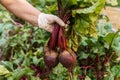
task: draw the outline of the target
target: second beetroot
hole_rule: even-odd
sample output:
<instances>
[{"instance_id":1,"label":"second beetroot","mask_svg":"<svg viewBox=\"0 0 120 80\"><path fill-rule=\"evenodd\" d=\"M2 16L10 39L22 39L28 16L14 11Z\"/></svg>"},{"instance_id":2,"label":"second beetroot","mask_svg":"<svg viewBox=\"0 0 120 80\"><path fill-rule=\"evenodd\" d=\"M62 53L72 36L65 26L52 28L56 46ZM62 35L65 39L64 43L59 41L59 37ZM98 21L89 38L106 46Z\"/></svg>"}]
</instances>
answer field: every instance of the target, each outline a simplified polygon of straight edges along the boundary
<instances>
[{"instance_id":1,"label":"second beetroot","mask_svg":"<svg viewBox=\"0 0 120 80\"><path fill-rule=\"evenodd\" d=\"M63 66L67 68L69 72L73 72L74 69L76 64L76 55L71 49L68 49L64 50L64 51L60 53L59 57L59 61Z\"/></svg>"}]
</instances>

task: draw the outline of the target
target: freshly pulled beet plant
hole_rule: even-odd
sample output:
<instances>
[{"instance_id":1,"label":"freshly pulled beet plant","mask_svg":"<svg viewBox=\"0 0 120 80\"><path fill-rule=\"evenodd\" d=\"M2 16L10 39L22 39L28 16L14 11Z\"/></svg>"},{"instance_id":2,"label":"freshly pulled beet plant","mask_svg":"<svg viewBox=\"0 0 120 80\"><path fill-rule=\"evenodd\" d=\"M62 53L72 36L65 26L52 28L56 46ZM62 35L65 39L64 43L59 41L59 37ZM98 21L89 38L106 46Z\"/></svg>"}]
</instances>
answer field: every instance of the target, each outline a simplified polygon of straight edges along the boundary
<instances>
[{"instance_id":1,"label":"freshly pulled beet plant","mask_svg":"<svg viewBox=\"0 0 120 80\"><path fill-rule=\"evenodd\" d=\"M43 50L44 56L44 60L45 64L49 70L50 69L51 69L55 67L58 63L58 53L54 50L50 49L47 45L45 45Z\"/></svg>"},{"instance_id":2,"label":"freshly pulled beet plant","mask_svg":"<svg viewBox=\"0 0 120 80\"><path fill-rule=\"evenodd\" d=\"M57 48L59 48L60 55L59 56L59 60L62 64L63 66L67 68L70 72L73 72L76 62L76 54L70 49L66 49L70 47L68 46L67 45L67 41L66 43L67 39L66 36L64 32L65 32L63 26L62 28L59 24L55 24L54 29L50 38L50 39L48 43L48 47L45 47L44 52L44 56L45 64L49 67L51 68L56 66L57 62L58 62L57 59L58 54L56 52ZM72 16L71 11L68 10L67 12L67 5L63 7L63 5L62 0L57 0L58 4L58 15L66 24L67 22L71 16Z\"/></svg>"},{"instance_id":3,"label":"freshly pulled beet plant","mask_svg":"<svg viewBox=\"0 0 120 80\"><path fill-rule=\"evenodd\" d=\"M59 61L63 66L67 68L70 74L70 80L73 80L73 71L75 67L76 63L76 55L70 48L70 46L67 46L67 37L64 32L65 32L65 29L58 24L55 24L54 27L54 29L50 38L47 44L48 45L44 47L44 61L46 66L50 69L54 68L58 63L58 59ZM57 0L58 4L58 15L64 22L65 23L67 24L68 20L72 17L72 14L70 10L66 10L68 9L66 4L66 6L63 6L62 0ZM59 55L56 51L60 52L60 53Z\"/></svg>"},{"instance_id":4,"label":"freshly pulled beet plant","mask_svg":"<svg viewBox=\"0 0 120 80\"><path fill-rule=\"evenodd\" d=\"M70 49L66 49L68 50L64 50L64 51L60 53L59 57L59 61L63 66L67 68L69 72L73 72L73 70L76 64L76 54Z\"/></svg>"}]
</instances>

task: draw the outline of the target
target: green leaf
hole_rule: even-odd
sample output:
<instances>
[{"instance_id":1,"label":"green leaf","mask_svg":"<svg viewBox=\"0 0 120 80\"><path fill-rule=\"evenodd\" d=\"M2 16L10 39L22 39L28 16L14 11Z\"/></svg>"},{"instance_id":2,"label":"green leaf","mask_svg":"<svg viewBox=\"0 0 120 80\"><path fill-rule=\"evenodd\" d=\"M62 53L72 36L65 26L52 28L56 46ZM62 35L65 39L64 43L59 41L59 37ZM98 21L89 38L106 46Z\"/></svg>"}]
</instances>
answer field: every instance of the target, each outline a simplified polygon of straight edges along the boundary
<instances>
[{"instance_id":1,"label":"green leaf","mask_svg":"<svg viewBox=\"0 0 120 80\"><path fill-rule=\"evenodd\" d=\"M12 70L13 70L13 63L8 61L1 61L1 64L5 66L7 69Z\"/></svg>"},{"instance_id":2,"label":"green leaf","mask_svg":"<svg viewBox=\"0 0 120 80\"><path fill-rule=\"evenodd\" d=\"M50 76L50 80L55 80L53 79L62 80L70 80L67 78L69 78L67 74L68 74L67 71L66 67L65 69L61 64L57 64L59 65L53 69L52 74L50 74L49 78Z\"/></svg>"},{"instance_id":3,"label":"green leaf","mask_svg":"<svg viewBox=\"0 0 120 80\"><path fill-rule=\"evenodd\" d=\"M97 33L96 29L97 19L98 21L98 16L100 12L104 6L105 4L105 0L100 1L102 0L97 0L97 2L88 8L79 9L73 10L73 17L75 17L75 22L73 26L74 30L80 35L90 35L96 37L97 37L96 33Z\"/></svg>"},{"instance_id":4,"label":"green leaf","mask_svg":"<svg viewBox=\"0 0 120 80\"><path fill-rule=\"evenodd\" d=\"M106 67L108 68L105 70L107 70L107 74L103 75L105 76L104 79L105 80L114 80L114 78L113 71L112 73L110 67Z\"/></svg>"},{"instance_id":5,"label":"green leaf","mask_svg":"<svg viewBox=\"0 0 120 80\"><path fill-rule=\"evenodd\" d=\"M91 80L90 77L86 76L85 80Z\"/></svg>"},{"instance_id":6,"label":"green leaf","mask_svg":"<svg viewBox=\"0 0 120 80\"><path fill-rule=\"evenodd\" d=\"M8 71L4 66L0 65L0 76L5 75L11 74L12 73Z\"/></svg>"},{"instance_id":7,"label":"green leaf","mask_svg":"<svg viewBox=\"0 0 120 80\"><path fill-rule=\"evenodd\" d=\"M78 35L74 32L76 31L73 31L72 38L72 49L76 52L78 48L79 44L81 41L81 36Z\"/></svg>"},{"instance_id":8,"label":"green leaf","mask_svg":"<svg viewBox=\"0 0 120 80\"><path fill-rule=\"evenodd\" d=\"M87 54L83 52L82 51L79 55L79 58L82 59L87 59L89 55L90 54Z\"/></svg>"},{"instance_id":9,"label":"green leaf","mask_svg":"<svg viewBox=\"0 0 120 80\"><path fill-rule=\"evenodd\" d=\"M13 72L13 76L14 80L19 80L22 76L27 75L33 75L34 73L34 71L27 67L22 69L17 69Z\"/></svg>"},{"instance_id":10,"label":"green leaf","mask_svg":"<svg viewBox=\"0 0 120 80\"><path fill-rule=\"evenodd\" d=\"M62 7L64 8L68 7L66 8L69 8L71 7L71 9L73 5L77 5L77 0L66 0L62 1ZM58 1L59 1L60 0L58 0Z\"/></svg>"},{"instance_id":11,"label":"green leaf","mask_svg":"<svg viewBox=\"0 0 120 80\"><path fill-rule=\"evenodd\" d=\"M35 55L33 58L33 63L36 65L38 65L39 61L40 63L40 59L38 59Z\"/></svg>"},{"instance_id":12,"label":"green leaf","mask_svg":"<svg viewBox=\"0 0 120 80\"><path fill-rule=\"evenodd\" d=\"M118 37L116 37L113 42L112 47L116 52L120 53L120 36Z\"/></svg>"},{"instance_id":13,"label":"green leaf","mask_svg":"<svg viewBox=\"0 0 120 80\"><path fill-rule=\"evenodd\" d=\"M117 6L118 4L117 0L106 0L107 5L108 4L111 4L113 6Z\"/></svg>"},{"instance_id":14,"label":"green leaf","mask_svg":"<svg viewBox=\"0 0 120 80\"><path fill-rule=\"evenodd\" d=\"M107 22L104 22L100 20L99 21L97 25L98 35L103 37L107 35L107 34L111 32L112 27L113 27L111 23Z\"/></svg>"},{"instance_id":15,"label":"green leaf","mask_svg":"<svg viewBox=\"0 0 120 80\"><path fill-rule=\"evenodd\" d=\"M105 36L104 40L109 44L109 46L115 48L115 46L114 44L116 44L115 41L117 41L118 42L118 46L119 46L119 38L117 37L120 37L120 30L119 30L115 33L110 33L106 36ZM116 48L116 50L120 51L119 50L119 49ZM117 39L116 40L116 38L117 38ZM113 46L114 46L114 47L113 47Z\"/></svg>"},{"instance_id":16,"label":"green leaf","mask_svg":"<svg viewBox=\"0 0 120 80\"><path fill-rule=\"evenodd\" d=\"M106 80L114 80L114 77L112 76L107 76L103 79Z\"/></svg>"},{"instance_id":17,"label":"green leaf","mask_svg":"<svg viewBox=\"0 0 120 80\"><path fill-rule=\"evenodd\" d=\"M13 80L15 79L11 76L6 78L8 79L6 80Z\"/></svg>"},{"instance_id":18,"label":"green leaf","mask_svg":"<svg viewBox=\"0 0 120 80\"><path fill-rule=\"evenodd\" d=\"M111 69L113 73L114 76L116 77L120 77L120 65L117 65L115 66Z\"/></svg>"},{"instance_id":19,"label":"green leaf","mask_svg":"<svg viewBox=\"0 0 120 80\"><path fill-rule=\"evenodd\" d=\"M103 1L99 0L91 6L87 8L81 9L73 10L73 15L77 14L75 13L81 14L95 13L94 12L97 14L99 14L99 13L105 4L105 0L101 0Z\"/></svg>"},{"instance_id":20,"label":"green leaf","mask_svg":"<svg viewBox=\"0 0 120 80\"><path fill-rule=\"evenodd\" d=\"M2 76L0 76L0 80L4 80L6 79Z\"/></svg>"},{"instance_id":21,"label":"green leaf","mask_svg":"<svg viewBox=\"0 0 120 80\"><path fill-rule=\"evenodd\" d=\"M7 40L3 38L1 39L0 40L0 46L4 46L6 44Z\"/></svg>"},{"instance_id":22,"label":"green leaf","mask_svg":"<svg viewBox=\"0 0 120 80\"><path fill-rule=\"evenodd\" d=\"M110 33L103 39L110 45L113 40L113 39L115 35L114 33Z\"/></svg>"},{"instance_id":23,"label":"green leaf","mask_svg":"<svg viewBox=\"0 0 120 80\"><path fill-rule=\"evenodd\" d=\"M31 59L25 56L25 58L22 64L22 66L30 66L31 61L29 60Z\"/></svg>"}]
</instances>

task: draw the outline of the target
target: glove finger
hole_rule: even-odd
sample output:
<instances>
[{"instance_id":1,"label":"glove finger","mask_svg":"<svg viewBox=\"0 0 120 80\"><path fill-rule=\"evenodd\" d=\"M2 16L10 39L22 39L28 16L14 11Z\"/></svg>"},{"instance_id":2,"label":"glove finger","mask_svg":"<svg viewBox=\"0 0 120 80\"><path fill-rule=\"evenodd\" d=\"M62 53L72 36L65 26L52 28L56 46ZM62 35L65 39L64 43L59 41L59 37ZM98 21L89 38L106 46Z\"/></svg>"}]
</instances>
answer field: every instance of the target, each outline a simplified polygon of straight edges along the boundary
<instances>
[{"instance_id":1,"label":"glove finger","mask_svg":"<svg viewBox=\"0 0 120 80\"><path fill-rule=\"evenodd\" d=\"M65 25L65 24L59 17L55 16L54 15L55 22L59 24L59 25L64 27Z\"/></svg>"},{"instance_id":2,"label":"glove finger","mask_svg":"<svg viewBox=\"0 0 120 80\"><path fill-rule=\"evenodd\" d=\"M51 33L52 33L53 29L54 29L54 25L49 25L49 24L45 26L44 29L45 30Z\"/></svg>"}]
</instances>

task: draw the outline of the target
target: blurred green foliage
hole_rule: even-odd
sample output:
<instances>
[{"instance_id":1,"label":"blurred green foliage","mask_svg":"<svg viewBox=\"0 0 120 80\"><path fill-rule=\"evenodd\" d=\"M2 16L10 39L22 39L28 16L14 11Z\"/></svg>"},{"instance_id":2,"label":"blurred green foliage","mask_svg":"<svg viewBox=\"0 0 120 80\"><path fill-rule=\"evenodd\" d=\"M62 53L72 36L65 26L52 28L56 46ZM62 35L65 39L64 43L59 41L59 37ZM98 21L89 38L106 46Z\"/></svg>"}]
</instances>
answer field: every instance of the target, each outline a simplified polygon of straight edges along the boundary
<instances>
[{"instance_id":1,"label":"blurred green foliage","mask_svg":"<svg viewBox=\"0 0 120 80\"><path fill-rule=\"evenodd\" d=\"M118 1L118 5L120 8L120 0L116 0Z\"/></svg>"},{"instance_id":2,"label":"blurred green foliage","mask_svg":"<svg viewBox=\"0 0 120 80\"><path fill-rule=\"evenodd\" d=\"M35 76L35 70L31 69L31 65L37 66L41 69L45 68L43 57L43 47L45 43L47 43L48 40L51 34L47 32L38 28L39 27L35 27L27 22L21 20L10 13L3 7L0 4L0 18L2 21L2 23L0 23L0 58L0 80L18 80L22 77L27 77L28 80L41 80L40 77L41 74ZM88 65L86 66L95 64L97 69L100 70L103 64L102 62L105 58L106 60L106 55L111 56L110 60L105 63L104 65L105 67L103 73L104 71L104 80L117 80L118 77L120 77L120 61L118 58L120 51L120 29L119 31L115 33L111 31L112 27L112 26L108 21L104 22L103 23L101 18L100 18L97 24L97 29L98 35L97 33L97 38L95 38L91 36L84 36L82 37L82 41L79 45L79 48L77 52L78 58L77 65L74 71L74 80L79 80L79 79L81 75L85 75L85 80L97 80L94 74L92 69L87 70L86 68L85 70L81 68L82 66L87 64ZM55 0L28 0L31 4L40 10L47 13L55 13L57 9ZM60 64L49 74L49 76L50 80L69 80L69 74L65 68ZM94 59L97 57L95 56L100 56L101 62L97 64ZM93 59L89 60L88 64L86 62L87 58L91 57ZM92 0L77 0L80 1L86 1L90 2ZM16 24L16 21L20 22L18 23L20 24ZM117 3L120 3L120 1L118 0L119 2ZM38 72L40 72L39 70L38 68Z\"/></svg>"}]
</instances>

